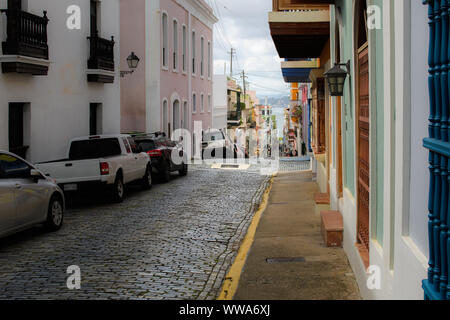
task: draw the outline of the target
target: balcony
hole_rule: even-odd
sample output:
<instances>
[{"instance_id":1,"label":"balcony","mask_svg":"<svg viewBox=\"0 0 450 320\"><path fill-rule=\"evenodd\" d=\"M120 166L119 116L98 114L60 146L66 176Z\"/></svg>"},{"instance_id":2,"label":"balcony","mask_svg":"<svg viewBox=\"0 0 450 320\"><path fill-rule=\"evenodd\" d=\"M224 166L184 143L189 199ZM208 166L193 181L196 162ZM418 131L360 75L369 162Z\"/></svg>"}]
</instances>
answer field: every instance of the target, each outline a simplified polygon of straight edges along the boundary
<instances>
[{"instance_id":1,"label":"balcony","mask_svg":"<svg viewBox=\"0 0 450 320\"><path fill-rule=\"evenodd\" d=\"M311 82L309 77L310 73L313 69L317 69L320 68L320 59L313 59L303 60L297 59L294 61L288 61L281 62L281 67L284 80L288 83L307 83Z\"/></svg>"},{"instance_id":2,"label":"balcony","mask_svg":"<svg viewBox=\"0 0 450 320\"><path fill-rule=\"evenodd\" d=\"M227 120L229 124L240 124L241 118L241 112L239 111L228 111L227 116Z\"/></svg>"},{"instance_id":3,"label":"balcony","mask_svg":"<svg viewBox=\"0 0 450 320\"><path fill-rule=\"evenodd\" d=\"M23 11L15 9L2 9L0 12L5 14L7 19L6 30L6 40L2 44L3 55L0 56L0 60L3 73L12 73L29 74L39 76L44 76L48 74L49 64L49 50L47 40L47 27L49 20L44 10L42 17Z\"/></svg>"},{"instance_id":4,"label":"balcony","mask_svg":"<svg viewBox=\"0 0 450 320\"><path fill-rule=\"evenodd\" d=\"M311 9L315 10L320 9L325 9L330 5L336 2L333 0L273 0L273 11L289 11L298 10Z\"/></svg>"},{"instance_id":5,"label":"balcony","mask_svg":"<svg viewBox=\"0 0 450 320\"><path fill-rule=\"evenodd\" d=\"M269 13L269 23L272 37L277 50L281 58L300 58L304 59L321 57L320 56L329 39L330 33L330 18L329 5L333 1L293 0L274 0L274 11Z\"/></svg>"},{"instance_id":6,"label":"balcony","mask_svg":"<svg viewBox=\"0 0 450 320\"><path fill-rule=\"evenodd\" d=\"M90 57L88 61L88 71L87 69L88 82L105 83L113 83L115 78L114 46L115 45L114 38L115 37L111 37L111 40L104 39L96 35L88 37L90 44Z\"/></svg>"}]
</instances>

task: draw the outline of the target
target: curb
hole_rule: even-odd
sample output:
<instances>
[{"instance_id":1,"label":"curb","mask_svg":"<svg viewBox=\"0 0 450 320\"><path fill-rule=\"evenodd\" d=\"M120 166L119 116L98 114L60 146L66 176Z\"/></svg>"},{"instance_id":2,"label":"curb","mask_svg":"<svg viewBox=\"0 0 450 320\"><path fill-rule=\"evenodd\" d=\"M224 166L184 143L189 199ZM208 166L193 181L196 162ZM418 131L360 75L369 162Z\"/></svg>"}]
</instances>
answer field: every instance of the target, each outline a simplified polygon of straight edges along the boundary
<instances>
[{"instance_id":1,"label":"curb","mask_svg":"<svg viewBox=\"0 0 450 320\"><path fill-rule=\"evenodd\" d=\"M254 215L239 249L238 253L234 261L225 278L221 291L217 300L232 300L237 290L241 274L244 267L249 252L253 243L257 228L259 224L261 217L267 206L269 197L272 187L274 178L276 175L275 173L270 180L268 186L265 191L258 209Z\"/></svg>"}]
</instances>

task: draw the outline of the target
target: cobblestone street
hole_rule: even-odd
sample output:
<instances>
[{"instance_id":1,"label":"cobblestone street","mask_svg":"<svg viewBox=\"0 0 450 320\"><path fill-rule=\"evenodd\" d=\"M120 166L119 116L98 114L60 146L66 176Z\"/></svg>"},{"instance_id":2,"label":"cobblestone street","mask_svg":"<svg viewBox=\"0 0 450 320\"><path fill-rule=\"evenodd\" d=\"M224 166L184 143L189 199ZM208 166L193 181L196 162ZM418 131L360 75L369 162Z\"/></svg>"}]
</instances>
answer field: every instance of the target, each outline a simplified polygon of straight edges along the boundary
<instances>
[{"instance_id":1,"label":"cobblestone street","mask_svg":"<svg viewBox=\"0 0 450 320\"><path fill-rule=\"evenodd\" d=\"M65 217L65 226L58 232L46 234L40 226L0 241L0 299L209 299L216 299L227 270L231 264L263 193L269 181L269 177L260 175L257 167L252 167L247 171L215 170L205 166L191 166L187 177L173 176L172 181L166 184L156 184L151 191L143 191L138 187L130 187L123 204L102 203L98 200L79 200L70 205ZM69 290L66 285L68 275L66 271L71 264L81 267L81 290Z\"/></svg>"}]
</instances>

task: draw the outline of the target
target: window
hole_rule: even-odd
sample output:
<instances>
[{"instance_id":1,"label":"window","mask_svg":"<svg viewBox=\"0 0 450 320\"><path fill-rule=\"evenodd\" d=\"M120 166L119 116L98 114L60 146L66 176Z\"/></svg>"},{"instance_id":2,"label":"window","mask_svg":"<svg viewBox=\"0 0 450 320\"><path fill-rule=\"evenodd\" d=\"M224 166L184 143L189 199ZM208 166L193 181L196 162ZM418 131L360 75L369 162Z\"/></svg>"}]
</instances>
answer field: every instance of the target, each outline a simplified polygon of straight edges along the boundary
<instances>
[{"instance_id":1,"label":"window","mask_svg":"<svg viewBox=\"0 0 450 320\"><path fill-rule=\"evenodd\" d=\"M208 95L208 112L211 112L212 110L211 95Z\"/></svg>"},{"instance_id":2,"label":"window","mask_svg":"<svg viewBox=\"0 0 450 320\"><path fill-rule=\"evenodd\" d=\"M195 30L192 34L192 74L196 75L195 74L196 70L195 69L196 49L196 39Z\"/></svg>"},{"instance_id":3,"label":"window","mask_svg":"<svg viewBox=\"0 0 450 320\"><path fill-rule=\"evenodd\" d=\"M186 62L187 42L186 26L183 26L182 37L182 56L183 72L186 72Z\"/></svg>"},{"instance_id":4,"label":"window","mask_svg":"<svg viewBox=\"0 0 450 320\"><path fill-rule=\"evenodd\" d=\"M188 129L188 103L185 101L183 105L183 119L182 128L187 129Z\"/></svg>"},{"instance_id":5,"label":"window","mask_svg":"<svg viewBox=\"0 0 450 320\"><path fill-rule=\"evenodd\" d=\"M194 92L193 97L193 103L192 101L193 109L193 113L196 113L196 95Z\"/></svg>"},{"instance_id":6,"label":"window","mask_svg":"<svg viewBox=\"0 0 450 320\"><path fill-rule=\"evenodd\" d=\"M178 69L178 23L175 19L173 22L173 69L176 70Z\"/></svg>"},{"instance_id":7,"label":"window","mask_svg":"<svg viewBox=\"0 0 450 320\"><path fill-rule=\"evenodd\" d=\"M26 117L26 104L22 103L9 103L9 115L8 124L9 128L8 131L9 151L25 159L28 148L28 146L25 146L25 132L28 131L29 132L30 125L29 121L29 117L30 116ZM26 140L29 142L29 139Z\"/></svg>"},{"instance_id":8,"label":"window","mask_svg":"<svg viewBox=\"0 0 450 320\"><path fill-rule=\"evenodd\" d=\"M107 138L105 139L96 139L77 141L72 142L70 147L69 158L71 160L76 160L93 159L109 157L119 155L122 153L118 138Z\"/></svg>"},{"instance_id":9,"label":"window","mask_svg":"<svg viewBox=\"0 0 450 320\"><path fill-rule=\"evenodd\" d=\"M91 103L90 105L90 109L89 130L89 135L94 136L92 135L97 135L102 133L101 127L102 123L101 118L102 120L101 113L101 104L97 103Z\"/></svg>"},{"instance_id":10,"label":"window","mask_svg":"<svg viewBox=\"0 0 450 320\"><path fill-rule=\"evenodd\" d=\"M91 0L90 3L90 25L91 35L93 36L98 35L98 11L99 2L95 1L96 0Z\"/></svg>"},{"instance_id":11,"label":"window","mask_svg":"<svg viewBox=\"0 0 450 320\"><path fill-rule=\"evenodd\" d=\"M162 20L162 24L163 42L162 55L163 63L163 67L168 67L168 21L167 14L165 13L163 13Z\"/></svg>"},{"instance_id":12,"label":"window","mask_svg":"<svg viewBox=\"0 0 450 320\"><path fill-rule=\"evenodd\" d=\"M208 42L208 78L211 78L211 42Z\"/></svg>"},{"instance_id":13,"label":"window","mask_svg":"<svg viewBox=\"0 0 450 320\"><path fill-rule=\"evenodd\" d=\"M204 96L205 95L201 94L201 111L203 114L204 110Z\"/></svg>"},{"instance_id":14,"label":"window","mask_svg":"<svg viewBox=\"0 0 450 320\"><path fill-rule=\"evenodd\" d=\"M163 111L162 109L163 115L163 131L167 136L169 132L168 119L168 103L166 99L163 103Z\"/></svg>"},{"instance_id":15,"label":"window","mask_svg":"<svg viewBox=\"0 0 450 320\"><path fill-rule=\"evenodd\" d=\"M132 153L136 154L140 153L139 150L139 149L135 142L132 138L128 138L128 141L131 148Z\"/></svg>"},{"instance_id":16,"label":"window","mask_svg":"<svg viewBox=\"0 0 450 320\"><path fill-rule=\"evenodd\" d=\"M31 167L29 165L17 158L6 154L0 154L0 170L1 178L5 179L20 178L30 178Z\"/></svg>"},{"instance_id":17,"label":"window","mask_svg":"<svg viewBox=\"0 0 450 320\"><path fill-rule=\"evenodd\" d=\"M200 72L202 77L204 76L204 39L202 36L201 41L201 63L200 70L201 68Z\"/></svg>"}]
</instances>

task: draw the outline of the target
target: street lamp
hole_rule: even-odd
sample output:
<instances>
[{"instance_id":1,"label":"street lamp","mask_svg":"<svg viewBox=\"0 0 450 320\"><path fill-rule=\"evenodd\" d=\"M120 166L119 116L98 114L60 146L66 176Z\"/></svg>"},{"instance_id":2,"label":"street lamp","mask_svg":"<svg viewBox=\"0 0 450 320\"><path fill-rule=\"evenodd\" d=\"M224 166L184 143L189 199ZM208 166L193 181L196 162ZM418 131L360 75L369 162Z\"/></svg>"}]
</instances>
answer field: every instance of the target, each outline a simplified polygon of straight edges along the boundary
<instances>
[{"instance_id":1,"label":"street lamp","mask_svg":"<svg viewBox=\"0 0 450 320\"><path fill-rule=\"evenodd\" d=\"M346 63L336 63L334 67L325 73L324 74L327 79L331 96L343 96L344 86L347 75L351 76L350 75L350 60ZM345 66L347 70L346 71L341 68L341 66Z\"/></svg>"},{"instance_id":2,"label":"street lamp","mask_svg":"<svg viewBox=\"0 0 450 320\"><path fill-rule=\"evenodd\" d=\"M121 78L122 77L123 77L127 74L132 74L137 67L139 63L140 59L136 56L134 52L131 52L127 59L127 63L130 70L128 71L120 71Z\"/></svg>"}]
</instances>

